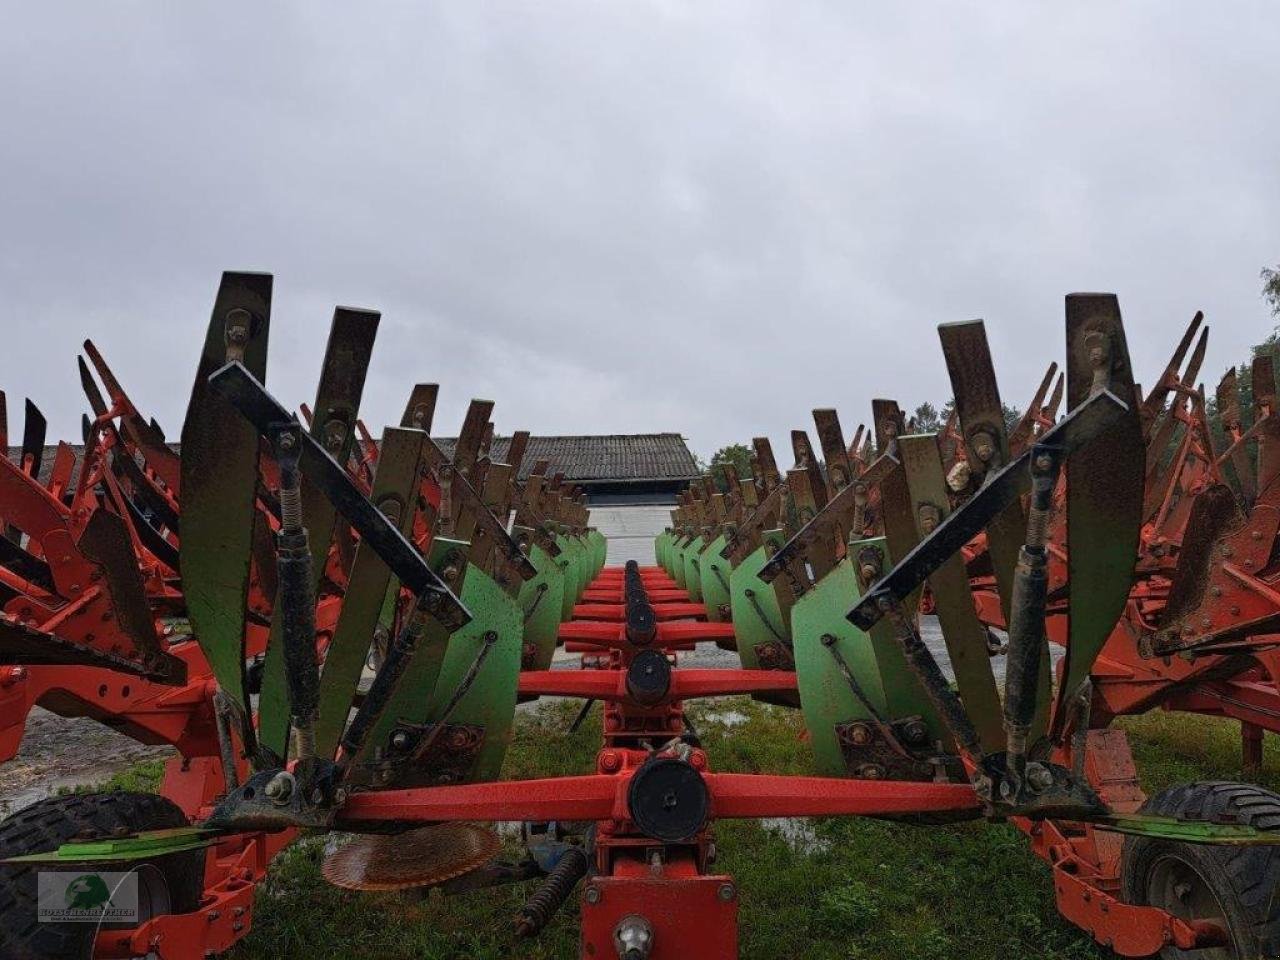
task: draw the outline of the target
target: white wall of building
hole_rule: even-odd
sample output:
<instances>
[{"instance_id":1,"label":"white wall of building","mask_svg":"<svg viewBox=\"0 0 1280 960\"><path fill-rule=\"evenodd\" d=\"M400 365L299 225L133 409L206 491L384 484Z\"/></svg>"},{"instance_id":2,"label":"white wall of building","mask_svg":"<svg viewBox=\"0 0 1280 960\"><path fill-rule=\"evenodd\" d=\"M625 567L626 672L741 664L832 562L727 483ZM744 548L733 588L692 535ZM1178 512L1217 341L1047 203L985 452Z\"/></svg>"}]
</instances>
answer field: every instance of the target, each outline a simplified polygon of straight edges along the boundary
<instances>
[{"instance_id":1,"label":"white wall of building","mask_svg":"<svg viewBox=\"0 0 1280 960\"><path fill-rule=\"evenodd\" d=\"M670 522L670 514L675 505L610 506L591 507L589 524L600 530L608 540L608 552L607 563L611 565L621 565L632 559L643 565L655 564L653 540Z\"/></svg>"}]
</instances>

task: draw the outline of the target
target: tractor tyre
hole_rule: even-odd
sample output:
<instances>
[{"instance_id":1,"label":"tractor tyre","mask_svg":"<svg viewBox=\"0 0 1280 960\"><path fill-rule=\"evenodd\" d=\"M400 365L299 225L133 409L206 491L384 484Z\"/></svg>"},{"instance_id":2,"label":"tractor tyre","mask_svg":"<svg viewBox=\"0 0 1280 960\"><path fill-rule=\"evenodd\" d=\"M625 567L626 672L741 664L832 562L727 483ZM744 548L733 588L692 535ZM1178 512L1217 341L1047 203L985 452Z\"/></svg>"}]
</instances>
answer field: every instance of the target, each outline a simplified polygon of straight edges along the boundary
<instances>
[{"instance_id":1,"label":"tractor tyre","mask_svg":"<svg viewBox=\"0 0 1280 960\"><path fill-rule=\"evenodd\" d=\"M164 797L145 793L115 792L58 796L39 801L0 821L0 859L55 850L65 842L105 838L143 831L188 826L188 821L181 809ZM41 870L58 869L44 864L0 864L0 956L8 960L89 960L99 925L87 922L61 923L37 921L37 875ZM138 873L140 922L162 914L190 912L198 906L203 894L205 851L200 849L170 854L129 866ZM121 871L127 867L103 863L102 870Z\"/></svg>"},{"instance_id":2,"label":"tractor tyre","mask_svg":"<svg viewBox=\"0 0 1280 960\"><path fill-rule=\"evenodd\" d=\"M1280 957L1280 845L1247 846L1199 844L1129 836L1124 841L1121 868L1122 891L1126 902L1159 907L1184 920L1211 920L1227 931L1228 945L1185 952L1171 945L1159 954L1165 960L1253 960ZM1144 813L1193 820L1212 820L1224 817L1265 830L1280 829L1280 795L1254 785L1222 781L1206 781L1174 786L1150 798L1142 809Z\"/></svg>"}]
</instances>

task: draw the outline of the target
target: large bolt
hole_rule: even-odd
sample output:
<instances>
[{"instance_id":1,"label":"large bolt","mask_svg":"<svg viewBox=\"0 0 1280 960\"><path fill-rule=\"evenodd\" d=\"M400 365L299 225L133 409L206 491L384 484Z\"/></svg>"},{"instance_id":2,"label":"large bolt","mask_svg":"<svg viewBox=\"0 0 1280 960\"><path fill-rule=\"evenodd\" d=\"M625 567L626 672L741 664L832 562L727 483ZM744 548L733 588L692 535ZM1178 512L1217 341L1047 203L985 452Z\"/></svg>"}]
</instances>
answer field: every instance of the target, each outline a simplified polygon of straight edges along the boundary
<instances>
[{"instance_id":1,"label":"large bolt","mask_svg":"<svg viewBox=\"0 0 1280 960\"><path fill-rule=\"evenodd\" d=\"M1033 761L1026 766L1026 779L1029 785L1037 792L1042 792L1052 786L1055 781L1051 770L1043 764Z\"/></svg>"},{"instance_id":2,"label":"large bolt","mask_svg":"<svg viewBox=\"0 0 1280 960\"><path fill-rule=\"evenodd\" d=\"M614 931L614 942L619 960L648 960L652 952L654 941L654 933L652 927L646 919L637 915L630 915L620 920Z\"/></svg>"},{"instance_id":3,"label":"large bolt","mask_svg":"<svg viewBox=\"0 0 1280 960\"><path fill-rule=\"evenodd\" d=\"M958 461L947 474L946 481L949 488L954 492L958 493L968 488L971 480L972 472L971 466L966 461Z\"/></svg>"},{"instance_id":4,"label":"large bolt","mask_svg":"<svg viewBox=\"0 0 1280 960\"><path fill-rule=\"evenodd\" d=\"M346 424L334 419L327 424L324 431L324 446L329 452L339 451L345 441L348 431Z\"/></svg>"},{"instance_id":5,"label":"large bolt","mask_svg":"<svg viewBox=\"0 0 1280 960\"><path fill-rule=\"evenodd\" d=\"M903 735L907 742L913 745L921 744L925 742L928 736L928 726L923 720L917 719L913 719L906 722L902 728Z\"/></svg>"},{"instance_id":6,"label":"large bolt","mask_svg":"<svg viewBox=\"0 0 1280 960\"><path fill-rule=\"evenodd\" d=\"M978 459L984 462L990 461L995 452L995 445L993 437L985 431L976 433L972 441L974 452Z\"/></svg>"},{"instance_id":7,"label":"large bolt","mask_svg":"<svg viewBox=\"0 0 1280 960\"><path fill-rule=\"evenodd\" d=\"M922 532L927 534L933 531L936 527L940 520L940 514L936 507L930 504L924 504L919 509L918 515L919 525Z\"/></svg>"},{"instance_id":8,"label":"large bolt","mask_svg":"<svg viewBox=\"0 0 1280 960\"><path fill-rule=\"evenodd\" d=\"M278 805L288 804L292 794L294 785L294 777L287 772L282 771L274 776L267 784L264 790L265 795L274 803Z\"/></svg>"}]
</instances>

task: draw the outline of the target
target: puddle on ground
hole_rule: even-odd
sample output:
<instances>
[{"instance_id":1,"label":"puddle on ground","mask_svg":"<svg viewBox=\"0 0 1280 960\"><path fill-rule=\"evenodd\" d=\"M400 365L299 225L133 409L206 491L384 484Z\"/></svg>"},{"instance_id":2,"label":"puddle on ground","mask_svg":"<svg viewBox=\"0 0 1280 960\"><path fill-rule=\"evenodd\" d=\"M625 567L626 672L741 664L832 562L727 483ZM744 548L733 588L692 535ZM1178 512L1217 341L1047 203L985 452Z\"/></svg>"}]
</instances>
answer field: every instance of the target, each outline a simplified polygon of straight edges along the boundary
<instances>
[{"instance_id":1,"label":"puddle on ground","mask_svg":"<svg viewBox=\"0 0 1280 960\"><path fill-rule=\"evenodd\" d=\"M760 821L762 827L781 836L797 852L808 854L827 852L832 845L830 840L818 836L810 818L788 818L767 818Z\"/></svg>"},{"instance_id":2,"label":"puddle on ground","mask_svg":"<svg viewBox=\"0 0 1280 960\"><path fill-rule=\"evenodd\" d=\"M705 723L714 723L729 728L737 727L750 719L747 714L731 709L719 711L701 711L698 716L698 722Z\"/></svg>"}]
</instances>

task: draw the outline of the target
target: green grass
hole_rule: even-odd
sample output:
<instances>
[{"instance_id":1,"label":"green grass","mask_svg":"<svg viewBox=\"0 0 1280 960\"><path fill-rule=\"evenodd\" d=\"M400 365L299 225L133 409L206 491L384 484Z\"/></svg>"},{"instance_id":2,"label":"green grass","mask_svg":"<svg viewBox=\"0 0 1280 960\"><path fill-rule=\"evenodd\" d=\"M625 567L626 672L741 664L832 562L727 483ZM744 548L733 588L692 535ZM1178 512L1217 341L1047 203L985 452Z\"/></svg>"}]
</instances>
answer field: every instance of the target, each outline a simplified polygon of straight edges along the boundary
<instances>
[{"instance_id":1,"label":"green grass","mask_svg":"<svg viewBox=\"0 0 1280 960\"><path fill-rule=\"evenodd\" d=\"M106 780L91 787L66 788L62 793L107 792L111 791L134 792L158 792L164 773L165 759L154 759L140 762L116 773Z\"/></svg>"},{"instance_id":2,"label":"green grass","mask_svg":"<svg viewBox=\"0 0 1280 960\"><path fill-rule=\"evenodd\" d=\"M807 960L873 958L994 960L1109 957L1056 914L1048 871L1014 828L977 822L945 827L919 827L868 820L822 819L800 822L804 842L790 842L778 825L731 820L717 824L718 869L735 876L741 892L741 956L753 960L806 956ZM511 935L511 918L533 887L523 884L454 896L354 895L328 886L319 874L324 838L299 841L279 857L258 894L252 933L229 955L235 960L309 960L366 956L380 960L577 958L577 911L570 905L537 939L517 942ZM806 773L811 767L798 713L738 699L694 706L690 713L718 771ZM1179 715L1154 714L1124 721L1147 791L1201 777L1239 778L1238 728L1234 723ZM590 769L600 740L599 711L573 736L565 732L576 707L563 703L520 716L503 777L514 778L580 773ZM1280 748L1269 742L1262 784L1280 788ZM723 722L727 710L742 716L737 724Z\"/></svg>"}]
</instances>

